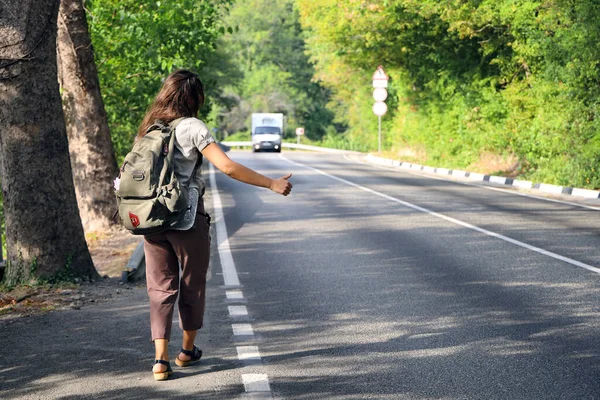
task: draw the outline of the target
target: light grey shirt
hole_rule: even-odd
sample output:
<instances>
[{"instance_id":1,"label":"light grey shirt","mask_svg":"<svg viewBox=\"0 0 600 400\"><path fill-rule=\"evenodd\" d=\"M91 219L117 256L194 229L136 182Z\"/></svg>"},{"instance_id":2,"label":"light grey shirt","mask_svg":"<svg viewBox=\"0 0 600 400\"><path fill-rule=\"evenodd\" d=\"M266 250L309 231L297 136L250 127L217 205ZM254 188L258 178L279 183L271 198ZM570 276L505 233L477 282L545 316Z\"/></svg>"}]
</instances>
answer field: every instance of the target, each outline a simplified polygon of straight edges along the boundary
<instances>
[{"instance_id":1,"label":"light grey shirt","mask_svg":"<svg viewBox=\"0 0 600 400\"><path fill-rule=\"evenodd\" d=\"M203 192L204 185L200 176L200 167L195 172L195 167L200 156L200 152L209 144L215 142L215 140L203 121L192 117L186 118L179 123L175 131L175 151L174 156L175 174L182 185L190 187L199 186L201 196Z\"/></svg>"},{"instance_id":2,"label":"light grey shirt","mask_svg":"<svg viewBox=\"0 0 600 400\"><path fill-rule=\"evenodd\" d=\"M182 185L190 188L188 201L190 206L175 226L170 229L181 230L187 230L192 227L196 217L197 206L199 199L204 193L204 183L200 175L200 166L196 167L201 151L209 144L215 142L213 137L204 123L196 118L186 118L179 123L175 130L175 144L174 163L176 176Z\"/></svg>"}]
</instances>

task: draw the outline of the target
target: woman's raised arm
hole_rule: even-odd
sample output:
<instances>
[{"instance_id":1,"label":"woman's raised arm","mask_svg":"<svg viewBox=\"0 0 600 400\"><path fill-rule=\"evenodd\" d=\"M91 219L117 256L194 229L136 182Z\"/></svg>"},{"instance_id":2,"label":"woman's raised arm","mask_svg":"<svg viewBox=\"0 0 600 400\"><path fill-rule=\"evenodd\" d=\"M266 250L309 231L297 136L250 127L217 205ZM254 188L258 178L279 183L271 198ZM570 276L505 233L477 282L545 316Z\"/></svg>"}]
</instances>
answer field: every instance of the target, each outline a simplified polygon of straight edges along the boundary
<instances>
[{"instance_id":1,"label":"woman's raised arm","mask_svg":"<svg viewBox=\"0 0 600 400\"><path fill-rule=\"evenodd\" d=\"M209 143L201 152L211 163L222 172L234 179L252 185L267 188L276 193L286 196L290 193L293 186L288 180L293 175L290 173L280 178L274 179L269 178L250 169L230 159L222 150L218 144L214 143Z\"/></svg>"}]
</instances>

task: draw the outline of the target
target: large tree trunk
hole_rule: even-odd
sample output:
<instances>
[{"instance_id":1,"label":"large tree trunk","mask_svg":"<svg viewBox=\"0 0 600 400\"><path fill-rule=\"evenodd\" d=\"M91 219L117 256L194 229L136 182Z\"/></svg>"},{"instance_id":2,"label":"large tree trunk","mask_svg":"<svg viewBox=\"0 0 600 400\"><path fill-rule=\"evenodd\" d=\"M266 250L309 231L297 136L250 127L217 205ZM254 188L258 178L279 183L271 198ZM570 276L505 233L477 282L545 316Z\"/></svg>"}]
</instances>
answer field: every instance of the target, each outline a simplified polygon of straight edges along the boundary
<instances>
[{"instance_id":1,"label":"large tree trunk","mask_svg":"<svg viewBox=\"0 0 600 400\"><path fill-rule=\"evenodd\" d=\"M98 276L93 264L86 244L77 206L69 157L66 132L57 79L56 40L59 0L2 0L0 4L0 126L0 163L6 225L8 260L5 282L12 284L34 278L63 276L67 273L83 278L93 278Z\"/></svg>"},{"instance_id":2,"label":"large tree trunk","mask_svg":"<svg viewBox=\"0 0 600 400\"><path fill-rule=\"evenodd\" d=\"M58 34L57 41L59 80L61 88L73 175L80 215L86 232L106 229L113 223L112 216L116 208L112 185L118 171L116 160L107 122L106 114L101 96L96 66L85 13L82 0L61 0L58 21Z\"/></svg>"}]
</instances>

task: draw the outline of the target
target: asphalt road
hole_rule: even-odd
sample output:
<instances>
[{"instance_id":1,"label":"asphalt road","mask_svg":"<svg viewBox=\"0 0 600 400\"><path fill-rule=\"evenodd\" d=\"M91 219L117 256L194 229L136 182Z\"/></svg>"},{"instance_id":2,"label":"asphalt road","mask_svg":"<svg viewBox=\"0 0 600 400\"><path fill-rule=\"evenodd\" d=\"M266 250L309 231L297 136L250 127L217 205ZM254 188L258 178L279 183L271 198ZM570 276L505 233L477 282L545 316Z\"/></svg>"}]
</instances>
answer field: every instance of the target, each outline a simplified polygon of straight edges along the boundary
<instances>
[{"instance_id":1,"label":"asphalt road","mask_svg":"<svg viewBox=\"0 0 600 400\"><path fill-rule=\"evenodd\" d=\"M522 196L513 191L499 191L404 171L371 166L343 156L295 152L276 154L229 152L232 158L272 177L292 172L293 194L286 198L215 174L224 219L219 218L210 187L204 199L214 218L211 278L209 282L206 325L196 341L206 353L200 366L175 370L174 380L154 383L150 371L153 352L149 341L147 301L143 286L125 290L116 300L65 312L47 314L0 326L0 398L13 399L209 399L267 398L300 399L600 399L600 275L592 269L600 267L598 210ZM239 286L226 287L232 269L228 260L220 257L229 247ZM170 350L174 356L180 344L176 328ZM219 220L227 224L227 235L218 237Z\"/></svg>"},{"instance_id":2,"label":"asphalt road","mask_svg":"<svg viewBox=\"0 0 600 400\"><path fill-rule=\"evenodd\" d=\"M231 249L238 270L262 363L260 370L267 375L273 397L291 399L585 399L600 398L600 276L573 263L600 268L599 211L448 181L360 164L339 156L288 152L283 159L273 154L231 153L234 159L271 176L293 172L294 194L285 199L217 175L222 198Z\"/></svg>"}]
</instances>

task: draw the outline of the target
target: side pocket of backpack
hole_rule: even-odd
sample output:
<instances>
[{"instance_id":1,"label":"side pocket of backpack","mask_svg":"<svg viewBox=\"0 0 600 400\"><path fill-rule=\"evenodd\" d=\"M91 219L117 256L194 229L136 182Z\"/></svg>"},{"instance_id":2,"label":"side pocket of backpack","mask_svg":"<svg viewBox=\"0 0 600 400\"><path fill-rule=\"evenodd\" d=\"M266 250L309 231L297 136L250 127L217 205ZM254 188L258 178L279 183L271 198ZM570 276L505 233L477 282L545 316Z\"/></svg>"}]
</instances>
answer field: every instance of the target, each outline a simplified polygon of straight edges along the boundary
<instances>
[{"instance_id":1,"label":"side pocket of backpack","mask_svg":"<svg viewBox=\"0 0 600 400\"><path fill-rule=\"evenodd\" d=\"M172 213L178 213L188 208L188 190L179 184L179 181L175 180L169 184L159 189L161 193L159 197L164 204L168 211Z\"/></svg>"},{"instance_id":2,"label":"side pocket of backpack","mask_svg":"<svg viewBox=\"0 0 600 400\"><path fill-rule=\"evenodd\" d=\"M163 204L162 205L158 199L151 200L125 199L120 199L118 212L124 227L135 234L137 231L141 231L162 226L168 213L168 211Z\"/></svg>"}]
</instances>

